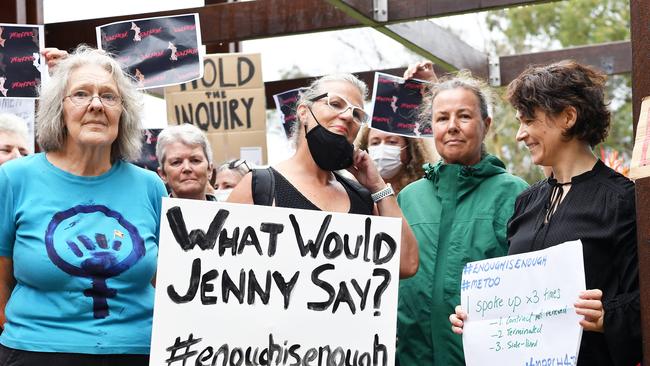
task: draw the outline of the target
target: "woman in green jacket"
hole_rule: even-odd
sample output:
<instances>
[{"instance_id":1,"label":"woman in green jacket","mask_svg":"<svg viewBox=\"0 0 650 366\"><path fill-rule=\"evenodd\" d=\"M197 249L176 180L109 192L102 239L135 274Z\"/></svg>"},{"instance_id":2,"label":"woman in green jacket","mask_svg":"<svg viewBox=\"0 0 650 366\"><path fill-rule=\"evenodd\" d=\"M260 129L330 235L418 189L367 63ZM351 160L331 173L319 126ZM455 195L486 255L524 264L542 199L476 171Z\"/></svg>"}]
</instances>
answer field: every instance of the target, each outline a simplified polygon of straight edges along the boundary
<instances>
[{"instance_id":1,"label":"woman in green jacket","mask_svg":"<svg viewBox=\"0 0 650 366\"><path fill-rule=\"evenodd\" d=\"M399 204L420 245L420 268L414 277L401 281L399 292L397 360L401 366L435 365L446 366L465 364L460 336L450 332L448 316L459 302L461 272L466 262L507 255L506 225L513 212L515 199L528 186L523 180L508 173L503 163L496 157L485 153L483 141L491 125L491 119L488 114L488 100L483 83L464 73L433 84L423 104L420 117L422 122L431 123L434 133L436 148L442 159L436 163L425 165L425 177L407 186L398 197ZM407 70L407 76L430 79L434 76L430 64L418 64Z\"/></svg>"}]
</instances>

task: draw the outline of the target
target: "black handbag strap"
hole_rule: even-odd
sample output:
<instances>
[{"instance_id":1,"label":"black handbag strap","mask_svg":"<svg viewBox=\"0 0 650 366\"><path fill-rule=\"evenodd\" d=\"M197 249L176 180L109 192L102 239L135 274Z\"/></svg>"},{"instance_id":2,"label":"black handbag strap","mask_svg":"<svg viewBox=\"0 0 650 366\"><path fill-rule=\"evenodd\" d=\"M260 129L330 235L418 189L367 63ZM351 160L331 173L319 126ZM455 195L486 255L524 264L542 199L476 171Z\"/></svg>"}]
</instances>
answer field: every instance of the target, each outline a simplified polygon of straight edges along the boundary
<instances>
[{"instance_id":1,"label":"black handbag strap","mask_svg":"<svg viewBox=\"0 0 650 366\"><path fill-rule=\"evenodd\" d=\"M275 188L275 181L273 173L269 167L265 169L253 169L252 174L252 184L253 200L255 205L261 205L270 206L273 204Z\"/></svg>"}]
</instances>

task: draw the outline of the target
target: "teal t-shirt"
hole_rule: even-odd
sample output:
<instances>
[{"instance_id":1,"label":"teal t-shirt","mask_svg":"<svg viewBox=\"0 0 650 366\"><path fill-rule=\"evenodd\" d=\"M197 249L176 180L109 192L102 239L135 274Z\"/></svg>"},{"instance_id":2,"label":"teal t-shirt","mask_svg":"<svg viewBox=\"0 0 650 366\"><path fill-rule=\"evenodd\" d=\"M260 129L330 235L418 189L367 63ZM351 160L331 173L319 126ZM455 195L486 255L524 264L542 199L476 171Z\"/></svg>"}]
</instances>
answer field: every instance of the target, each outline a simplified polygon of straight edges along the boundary
<instances>
[{"instance_id":1,"label":"teal t-shirt","mask_svg":"<svg viewBox=\"0 0 650 366\"><path fill-rule=\"evenodd\" d=\"M52 165L42 153L8 162L0 167L0 256L11 257L16 285L5 308L6 322L0 341L4 346L28 351L100 354L149 354L154 293L151 281L155 273L162 197L167 195L161 180L153 173L122 161L117 161L107 173L96 177L83 177L70 174Z\"/></svg>"}]
</instances>

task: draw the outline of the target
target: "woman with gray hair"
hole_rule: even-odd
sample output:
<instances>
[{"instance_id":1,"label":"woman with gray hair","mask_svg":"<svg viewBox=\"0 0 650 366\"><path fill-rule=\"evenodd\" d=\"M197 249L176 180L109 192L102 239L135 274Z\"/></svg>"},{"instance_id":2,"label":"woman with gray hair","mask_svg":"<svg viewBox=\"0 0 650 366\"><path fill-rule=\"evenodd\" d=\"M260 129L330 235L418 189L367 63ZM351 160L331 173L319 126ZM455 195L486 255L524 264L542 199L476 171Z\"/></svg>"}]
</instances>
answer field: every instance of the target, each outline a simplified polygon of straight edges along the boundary
<instances>
[{"instance_id":1,"label":"woman with gray hair","mask_svg":"<svg viewBox=\"0 0 650 366\"><path fill-rule=\"evenodd\" d=\"M28 132L26 122L19 117L15 115L7 113L2 113L0 116L0 165L10 160L19 158L29 154L28 143Z\"/></svg>"},{"instance_id":2,"label":"woman with gray hair","mask_svg":"<svg viewBox=\"0 0 650 366\"><path fill-rule=\"evenodd\" d=\"M200 129L190 123L166 127L159 135L156 147L156 154L159 164L158 173L169 188L171 197L191 199L215 201L216 199L212 194L205 194L213 171L212 152L209 141Z\"/></svg>"},{"instance_id":3,"label":"woman with gray hair","mask_svg":"<svg viewBox=\"0 0 650 366\"><path fill-rule=\"evenodd\" d=\"M486 84L465 72L437 80L430 61L411 66L404 76L434 81L423 101L420 112L420 124L432 124L436 148L441 157L440 161L424 165L425 177L405 187L398 196L399 203L420 244L421 270L412 278L401 281L399 290L397 358L401 366L420 365L465 365L461 338L449 330L448 316L460 300L460 278L465 262L506 255L508 248L506 237L507 224L513 212L516 197L528 186L523 180L508 173L503 163L495 156L485 153L483 143L492 122L488 112L489 98Z\"/></svg>"},{"instance_id":4,"label":"woman with gray hair","mask_svg":"<svg viewBox=\"0 0 650 366\"><path fill-rule=\"evenodd\" d=\"M418 269L418 253L417 244L410 228L403 218L392 188L385 183L371 159L365 151L355 150L353 143L361 126L368 121L368 116L362 107L367 91L366 85L350 73L326 76L316 80L300 95L296 113L298 121L294 133L297 149L292 157L268 169L258 170L246 175L229 196L228 202L262 204L283 207L386 216L402 218L402 228L400 270L400 277L411 277ZM346 178L335 171L346 169L356 178L357 182ZM275 184L261 184L272 180ZM276 187L272 191L265 187Z\"/></svg>"},{"instance_id":5,"label":"woman with gray hair","mask_svg":"<svg viewBox=\"0 0 650 366\"><path fill-rule=\"evenodd\" d=\"M0 338L0 364L25 365L148 365L154 291L151 283L155 273L162 196L166 196L165 187L156 175L126 162L139 156L141 97L132 80L115 60L102 51L81 46L57 65L49 82L43 86L37 116L37 138L43 152L0 167L0 261L0 324L5 328Z\"/></svg>"}]
</instances>

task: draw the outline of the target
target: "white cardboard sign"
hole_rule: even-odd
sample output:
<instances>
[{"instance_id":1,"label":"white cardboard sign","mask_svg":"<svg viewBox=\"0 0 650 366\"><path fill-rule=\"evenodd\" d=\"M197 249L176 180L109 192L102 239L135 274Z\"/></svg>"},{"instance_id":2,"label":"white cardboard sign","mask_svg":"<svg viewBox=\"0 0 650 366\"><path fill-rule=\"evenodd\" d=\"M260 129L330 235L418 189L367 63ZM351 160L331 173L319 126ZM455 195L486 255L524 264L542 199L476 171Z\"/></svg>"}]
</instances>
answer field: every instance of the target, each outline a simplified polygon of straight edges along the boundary
<instances>
[{"instance_id":1,"label":"white cardboard sign","mask_svg":"<svg viewBox=\"0 0 650 366\"><path fill-rule=\"evenodd\" d=\"M345 358L357 365L394 365L399 257L401 221L394 218L165 198L163 202L150 365L222 365L270 364L277 365L304 364L317 365L344 364Z\"/></svg>"},{"instance_id":2,"label":"white cardboard sign","mask_svg":"<svg viewBox=\"0 0 650 366\"><path fill-rule=\"evenodd\" d=\"M499 365L576 365L582 330L579 322L582 317L575 313L574 304L580 292L586 289L581 241L572 241L540 251L467 263L463 271L461 283L461 304L468 313L468 318L464 325L463 340L465 358L467 366L488 364Z\"/></svg>"}]
</instances>

